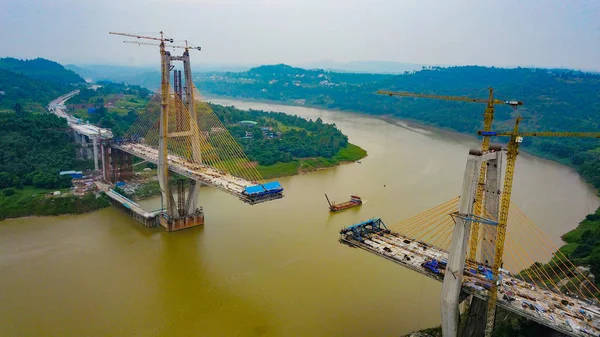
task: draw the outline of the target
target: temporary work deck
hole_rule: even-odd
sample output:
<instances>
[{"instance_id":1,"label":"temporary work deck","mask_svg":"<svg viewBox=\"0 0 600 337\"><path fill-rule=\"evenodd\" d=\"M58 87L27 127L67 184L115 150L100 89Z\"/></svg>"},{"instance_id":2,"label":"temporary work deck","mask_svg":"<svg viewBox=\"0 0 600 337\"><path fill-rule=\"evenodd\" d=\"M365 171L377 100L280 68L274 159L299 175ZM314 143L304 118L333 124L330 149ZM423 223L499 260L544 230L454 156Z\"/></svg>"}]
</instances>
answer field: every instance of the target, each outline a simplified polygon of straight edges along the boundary
<instances>
[{"instance_id":1,"label":"temporary work deck","mask_svg":"<svg viewBox=\"0 0 600 337\"><path fill-rule=\"evenodd\" d=\"M507 273L502 273L502 284L499 288L498 301L497 305L510 311L570 336L597 336L600 329L600 307L585 302L581 300L542 290L536 286L514 277ZM353 247L357 247L373 253L439 281L443 281L444 268L440 268L435 272L427 268L422 264L433 259L440 261L447 261L448 253L429 245L389 231L379 224L380 219L374 219L343 229L340 233L340 241ZM478 273L473 274L469 269L477 270L477 266L468 262L464 274L463 291L487 301L490 283L484 276ZM510 300L504 296L508 292L514 293L514 299ZM569 301L567 305L560 304L564 300Z\"/></svg>"},{"instance_id":2,"label":"temporary work deck","mask_svg":"<svg viewBox=\"0 0 600 337\"><path fill-rule=\"evenodd\" d=\"M257 182L251 182L224 172L212 167L204 165L192 163L183 158L169 154L168 159L169 170L205 184L222 190L228 193L236 196L245 202L251 204L261 203L266 201L283 198L282 190L266 191L263 193L256 193L248 194L252 186L256 186ZM114 144L111 146L153 163L158 164L158 150L146 145L137 143L124 143L120 144Z\"/></svg>"},{"instance_id":3,"label":"temporary work deck","mask_svg":"<svg viewBox=\"0 0 600 337\"><path fill-rule=\"evenodd\" d=\"M120 194L111 189L110 190L105 191L106 195L110 198L112 204L119 207L121 209L126 212L139 222L143 224L147 227L153 227L158 224L157 217L163 212L160 210L149 212L140 207L138 204L132 201Z\"/></svg>"}]
</instances>

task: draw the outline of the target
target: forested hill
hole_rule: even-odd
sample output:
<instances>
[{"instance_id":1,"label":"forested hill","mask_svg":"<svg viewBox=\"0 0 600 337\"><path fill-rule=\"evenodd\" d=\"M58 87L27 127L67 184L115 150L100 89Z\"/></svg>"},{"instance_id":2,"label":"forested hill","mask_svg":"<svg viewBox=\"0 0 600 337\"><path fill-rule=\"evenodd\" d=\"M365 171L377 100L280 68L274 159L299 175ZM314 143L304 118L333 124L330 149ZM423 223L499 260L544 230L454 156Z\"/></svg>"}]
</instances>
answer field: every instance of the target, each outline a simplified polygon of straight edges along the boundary
<instances>
[{"instance_id":1,"label":"forested hill","mask_svg":"<svg viewBox=\"0 0 600 337\"><path fill-rule=\"evenodd\" d=\"M0 112L12 111L17 103L30 112L37 111L45 111L44 107L53 99L74 89L74 87L55 82L35 80L24 75L18 74L13 72L0 69Z\"/></svg>"},{"instance_id":2,"label":"forested hill","mask_svg":"<svg viewBox=\"0 0 600 337\"><path fill-rule=\"evenodd\" d=\"M390 115L475 135L476 131L482 127L485 104L480 104L412 98L394 98L375 94L380 89L487 98L487 87L493 87L497 98L504 100L515 99L526 103L516 112L509 107L497 106L496 110L495 129L506 130L511 128L517 114L524 116L522 130L535 131L599 131L600 101L600 75L574 71L524 68L509 69L472 66L441 68L432 67L395 76L387 75L333 73L320 70L307 70L281 65L254 68L247 72L237 73L210 73L197 75L196 85L204 93L233 97L272 100L336 109L348 110L377 115ZM525 140L524 146L528 151L569 164L576 166L585 177L600 188L600 142L591 140L569 139L530 138Z\"/></svg>"},{"instance_id":3,"label":"forested hill","mask_svg":"<svg viewBox=\"0 0 600 337\"><path fill-rule=\"evenodd\" d=\"M75 89L75 85L84 83L84 80L78 75L55 62L39 58L31 60L20 60L12 58L0 58L0 112L12 111L17 103L29 112L37 112L42 111L47 104L55 98Z\"/></svg>"},{"instance_id":4,"label":"forested hill","mask_svg":"<svg viewBox=\"0 0 600 337\"><path fill-rule=\"evenodd\" d=\"M48 60L42 58L38 58L30 60L21 60L8 57L10 58L0 58L0 69L7 70L18 74L22 74L30 78L38 80L53 82L64 84L74 84L85 83L84 79L74 72L70 70L65 69L61 64Z\"/></svg>"}]
</instances>

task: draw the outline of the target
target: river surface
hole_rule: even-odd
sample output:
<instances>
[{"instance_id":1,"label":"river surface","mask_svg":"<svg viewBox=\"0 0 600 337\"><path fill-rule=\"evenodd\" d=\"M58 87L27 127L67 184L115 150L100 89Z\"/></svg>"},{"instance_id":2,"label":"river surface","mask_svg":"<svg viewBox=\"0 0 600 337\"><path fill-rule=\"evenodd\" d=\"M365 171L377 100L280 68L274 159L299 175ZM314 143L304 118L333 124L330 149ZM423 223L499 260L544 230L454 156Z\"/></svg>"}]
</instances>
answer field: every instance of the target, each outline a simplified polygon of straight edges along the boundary
<instances>
[{"instance_id":1,"label":"river surface","mask_svg":"<svg viewBox=\"0 0 600 337\"><path fill-rule=\"evenodd\" d=\"M440 324L439 299L441 284L379 257L337 243L339 228L373 217L380 217L390 225L459 195L468 148L480 146L476 139L442 132L409 128L359 114L271 104L214 99L218 103L235 105L239 107L279 111L334 123L355 143L367 150L369 155L361 161L303 175L278 179L286 189L285 199L250 207L232 196L210 188L203 188L200 199L206 215L206 226L169 234L160 229L148 229L111 208L85 215L18 219L0 222L0 336L393 336ZM594 190L587 186L573 170L548 161L523 155L517 163L513 200L557 246L561 244L560 235L576 227L580 220L599 206ZM333 215L329 214L324 194L337 201L347 200L350 194L357 193L367 201L363 206ZM157 198L142 202L149 207L160 205Z\"/></svg>"}]
</instances>

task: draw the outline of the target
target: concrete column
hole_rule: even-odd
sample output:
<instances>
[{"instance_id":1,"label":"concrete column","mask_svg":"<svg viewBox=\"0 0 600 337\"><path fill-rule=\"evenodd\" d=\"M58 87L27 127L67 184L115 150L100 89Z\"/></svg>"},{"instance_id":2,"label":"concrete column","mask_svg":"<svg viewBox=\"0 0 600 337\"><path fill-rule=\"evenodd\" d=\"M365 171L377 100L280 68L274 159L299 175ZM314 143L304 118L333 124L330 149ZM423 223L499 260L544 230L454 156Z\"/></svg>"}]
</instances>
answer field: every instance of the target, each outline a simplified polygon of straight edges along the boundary
<instances>
[{"instance_id":1,"label":"concrete column","mask_svg":"<svg viewBox=\"0 0 600 337\"><path fill-rule=\"evenodd\" d=\"M190 185L187 202L186 207L186 215L192 214L198 207L198 203L200 188L201 184L198 182L194 180L192 180L190 184Z\"/></svg>"},{"instance_id":2,"label":"concrete column","mask_svg":"<svg viewBox=\"0 0 600 337\"><path fill-rule=\"evenodd\" d=\"M467 249L470 232L471 221L460 218L472 216L473 206L482 158L479 155L468 155L463 181L462 191L458 207L458 213L461 217L456 217L455 223L443 284L441 305L442 319L442 332L444 337L456 337L458 334L460 312L459 307L459 298L461 291Z\"/></svg>"},{"instance_id":3,"label":"concrete column","mask_svg":"<svg viewBox=\"0 0 600 337\"><path fill-rule=\"evenodd\" d=\"M158 178L163 202L165 206L167 215L170 217L178 217L175 201L169 184L168 163L167 157L168 153L168 128L169 106L169 86L171 59L169 52L163 52L162 55L161 98L161 114L159 126L159 146L158 169Z\"/></svg>"},{"instance_id":4,"label":"concrete column","mask_svg":"<svg viewBox=\"0 0 600 337\"><path fill-rule=\"evenodd\" d=\"M95 171L98 171L99 167L98 164L98 147L97 149L98 143L96 137L92 138L93 146L93 150L92 148L93 153L93 157L94 163Z\"/></svg>"},{"instance_id":5,"label":"concrete column","mask_svg":"<svg viewBox=\"0 0 600 337\"><path fill-rule=\"evenodd\" d=\"M103 180L106 181L108 181L107 176L108 176L107 171L108 170L106 154L107 154L107 151L104 144L101 144L101 154L102 172Z\"/></svg>"},{"instance_id":6,"label":"concrete column","mask_svg":"<svg viewBox=\"0 0 600 337\"><path fill-rule=\"evenodd\" d=\"M491 220L498 221L502 183L502 166L504 162L505 151L497 151L495 159L488 161L487 173L485 186L484 203L486 212L491 216ZM497 230L495 226L491 231L490 228L486 228L483 233L481 244L492 245L489 247L495 247L496 243L496 236ZM492 249L485 250L481 248L482 256L482 261L489 266L493 266L494 262L494 255L495 251Z\"/></svg>"},{"instance_id":7,"label":"concrete column","mask_svg":"<svg viewBox=\"0 0 600 337\"><path fill-rule=\"evenodd\" d=\"M186 106L190 115L190 121L189 126L191 134L190 135L190 140L192 148L192 153L194 161L198 163L202 163L202 156L200 146L200 140L199 138L200 132L197 121L197 116L195 108L195 100L193 88L193 84L189 52L184 52L184 58L183 62L186 87L185 97L186 101Z\"/></svg>"}]
</instances>

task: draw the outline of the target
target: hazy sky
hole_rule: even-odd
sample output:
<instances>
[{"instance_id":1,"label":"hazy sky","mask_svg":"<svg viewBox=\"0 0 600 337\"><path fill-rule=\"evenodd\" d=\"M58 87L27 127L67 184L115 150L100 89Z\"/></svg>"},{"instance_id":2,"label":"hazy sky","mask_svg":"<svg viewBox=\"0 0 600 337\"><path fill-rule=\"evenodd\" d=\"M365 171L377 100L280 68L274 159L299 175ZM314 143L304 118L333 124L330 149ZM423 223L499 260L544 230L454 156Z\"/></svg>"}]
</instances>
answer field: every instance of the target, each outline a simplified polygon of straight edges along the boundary
<instances>
[{"instance_id":1,"label":"hazy sky","mask_svg":"<svg viewBox=\"0 0 600 337\"><path fill-rule=\"evenodd\" d=\"M428 64L469 64L507 66L525 65L600 70L600 0L564 0L436 0L118 0L2 0L0 11L0 55L23 58L44 57L64 63L102 63L132 65L156 65L159 60L155 47L123 44L124 38L108 35L109 31L141 33L156 33L162 30L175 39L187 39L203 48L192 61L216 64L236 64L301 63L321 60L346 61L376 60Z\"/></svg>"}]
</instances>

